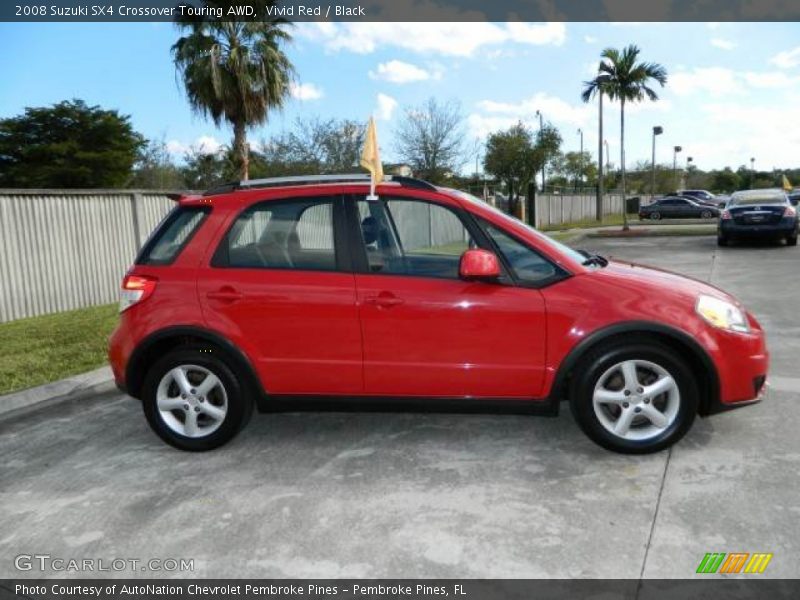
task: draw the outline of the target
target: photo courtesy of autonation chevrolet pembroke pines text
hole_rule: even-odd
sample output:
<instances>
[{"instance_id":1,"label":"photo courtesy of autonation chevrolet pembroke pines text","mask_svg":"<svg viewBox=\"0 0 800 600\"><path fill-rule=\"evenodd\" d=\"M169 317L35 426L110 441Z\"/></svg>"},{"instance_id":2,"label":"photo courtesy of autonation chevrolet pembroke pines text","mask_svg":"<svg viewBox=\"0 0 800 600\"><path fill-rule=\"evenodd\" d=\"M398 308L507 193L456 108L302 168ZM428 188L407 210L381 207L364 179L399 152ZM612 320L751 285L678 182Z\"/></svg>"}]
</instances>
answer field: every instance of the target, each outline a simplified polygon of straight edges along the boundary
<instances>
[{"instance_id":1,"label":"photo courtesy of autonation chevrolet pembroke pines text","mask_svg":"<svg viewBox=\"0 0 800 600\"><path fill-rule=\"evenodd\" d=\"M800 402L800 2L731 0L7 0L0 10L0 600L271 600L800 599Z\"/></svg>"}]
</instances>

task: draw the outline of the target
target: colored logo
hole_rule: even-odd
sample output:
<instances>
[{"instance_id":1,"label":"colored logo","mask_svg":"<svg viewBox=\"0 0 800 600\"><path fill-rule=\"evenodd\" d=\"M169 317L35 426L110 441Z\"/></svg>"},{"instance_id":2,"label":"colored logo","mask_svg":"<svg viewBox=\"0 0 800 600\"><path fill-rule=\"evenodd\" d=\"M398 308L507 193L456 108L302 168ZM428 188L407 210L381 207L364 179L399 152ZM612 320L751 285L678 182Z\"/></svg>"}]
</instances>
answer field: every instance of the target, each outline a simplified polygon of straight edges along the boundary
<instances>
[{"instance_id":1,"label":"colored logo","mask_svg":"<svg viewBox=\"0 0 800 600\"><path fill-rule=\"evenodd\" d=\"M764 572L767 566L773 557L773 553L706 553L697 568L696 573L707 574L737 574L741 573L754 574L759 574Z\"/></svg>"}]
</instances>

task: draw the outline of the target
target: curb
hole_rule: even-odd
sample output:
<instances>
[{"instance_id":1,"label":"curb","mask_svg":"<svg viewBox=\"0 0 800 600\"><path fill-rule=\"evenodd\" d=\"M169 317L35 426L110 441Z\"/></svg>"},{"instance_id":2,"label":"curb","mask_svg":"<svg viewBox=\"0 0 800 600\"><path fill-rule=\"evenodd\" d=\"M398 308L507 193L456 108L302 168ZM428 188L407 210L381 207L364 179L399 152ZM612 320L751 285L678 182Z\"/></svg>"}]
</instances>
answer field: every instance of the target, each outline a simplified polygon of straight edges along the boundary
<instances>
[{"instance_id":1,"label":"curb","mask_svg":"<svg viewBox=\"0 0 800 600\"><path fill-rule=\"evenodd\" d=\"M105 366L98 369L32 388L0 396L0 419L7 418L65 401L85 399L95 395L108 392L116 389L112 372L109 366Z\"/></svg>"}]
</instances>

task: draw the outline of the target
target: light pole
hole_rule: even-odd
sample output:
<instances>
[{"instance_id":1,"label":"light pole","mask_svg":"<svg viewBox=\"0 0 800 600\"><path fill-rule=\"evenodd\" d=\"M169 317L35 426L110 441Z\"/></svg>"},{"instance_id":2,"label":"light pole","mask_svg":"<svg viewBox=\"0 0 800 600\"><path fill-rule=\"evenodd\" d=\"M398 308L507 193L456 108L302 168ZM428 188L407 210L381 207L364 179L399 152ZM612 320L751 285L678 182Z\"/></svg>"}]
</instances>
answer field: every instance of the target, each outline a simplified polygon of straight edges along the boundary
<instances>
[{"instance_id":1,"label":"light pole","mask_svg":"<svg viewBox=\"0 0 800 600\"><path fill-rule=\"evenodd\" d=\"M663 127L659 126L653 126L652 145L652 151L651 174L651 195L655 195L656 176L655 157L656 140L656 136L663 134Z\"/></svg>"},{"instance_id":2,"label":"light pole","mask_svg":"<svg viewBox=\"0 0 800 600\"><path fill-rule=\"evenodd\" d=\"M545 194L545 166L546 160L543 160L541 171L542 181L542 193ZM543 116L541 112L537 109L535 114L539 117L540 131L540 135L543 130Z\"/></svg>"},{"instance_id":3,"label":"light pole","mask_svg":"<svg viewBox=\"0 0 800 600\"><path fill-rule=\"evenodd\" d=\"M677 153L682 151L682 146L674 146L673 163L673 184L677 189Z\"/></svg>"},{"instance_id":4,"label":"light pole","mask_svg":"<svg viewBox=\"0 0 800 600\"><path fill-rule=\"evenodd\" d=\"M609 174L610 172L610 161L609 146L607 138L604 142L606 154L606 173Z\"/></svg>"},{"instance_id":5,"label":"light pole","mask_svg":"<svg viewBox=\"0 0 800 600\"><path fill-rule=\"evenodd\" d=\"M686 160L686 179L685 183L688 188L689 185L689 174L690 176L689 170L693 162L693 157L689 156Z\"/></svg>"},{"instance_id":6,"label":"light pole","mask_svg":"<svg viewBox=\"0 0 800 600\"><path fill-rule=\"evenodd\" d=\"M755 158L751 156L750 160L751 164L750 181L750 189L753 189L754 177L754 166Z\"/></svg>"},{"instance_id":7,"label":"light pole","mask_svg":"<svg viewBox=\"0 0 800 600\"><path fill-rule=\"evenodd\" d=\"M580 137L580 142L579 165L579 181L582 187L583 173L583 132L581 128L578 128L577 132Z\"/></svg>"}]
</instances>

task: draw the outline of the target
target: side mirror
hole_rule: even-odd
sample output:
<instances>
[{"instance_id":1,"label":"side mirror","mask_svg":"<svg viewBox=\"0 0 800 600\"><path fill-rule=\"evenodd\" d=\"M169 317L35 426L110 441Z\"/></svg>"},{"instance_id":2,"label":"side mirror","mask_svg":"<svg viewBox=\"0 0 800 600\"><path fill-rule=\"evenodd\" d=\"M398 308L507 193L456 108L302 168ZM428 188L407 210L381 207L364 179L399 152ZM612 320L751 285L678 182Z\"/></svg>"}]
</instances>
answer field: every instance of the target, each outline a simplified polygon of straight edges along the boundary
<instances>
[{"instance_id":1,"label":"side mirror","mask_svg":"<svg viewBox=\"0 0 800 600\"><path fill-rule=\"evenodd\" d=\"M459 271L459 276L464 279L469 280L493 280L500 277L501 271L497 256L493 253L489 251L481 249L470 249L463 253L460 260Z\"/></svg>"}]
</instances>

